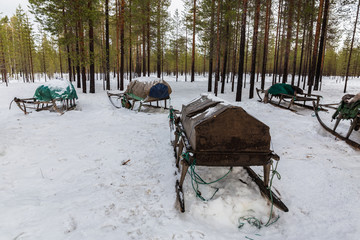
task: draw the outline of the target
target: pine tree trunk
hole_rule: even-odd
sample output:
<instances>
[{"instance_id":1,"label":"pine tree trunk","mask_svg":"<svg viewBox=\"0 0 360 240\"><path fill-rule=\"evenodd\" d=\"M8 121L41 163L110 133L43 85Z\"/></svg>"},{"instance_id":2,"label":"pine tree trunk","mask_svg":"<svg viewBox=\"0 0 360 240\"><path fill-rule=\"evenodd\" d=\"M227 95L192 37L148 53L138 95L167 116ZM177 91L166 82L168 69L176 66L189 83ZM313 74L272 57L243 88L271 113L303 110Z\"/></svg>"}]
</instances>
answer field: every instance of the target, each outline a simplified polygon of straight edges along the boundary
<instances>
[{"instance_id":1,"label":"pine tree trunk","mask_svg":"<svg viewBox=\"0 0 360 240\"><path fill-rule=\"evenodd\" d=\"M175 71L176 81L178 81L178 39L176 39L176 43L175 56Z\"/></svg>"},{"instance_id":2,"label":"pine tree trunk","mask_svg":"<svg viewBox=\"0 0 360 240\"><path fill-rule=\"evenodd\" d=\"M240 46L239 55L240 53L239 60L238 75L238 79L236 95L236 101L241 101L242 95L242 87L244 68L245 47L245 38L246 26L246 22L247 6L248 2L247 0L243 0L242 18L241 29Z\"/></svg>"},{"instance_id":3,"label":"pine tree trunk","mask_svg":"<svg viewBox=\"0 0 360 240\"><path fill-rule=\"evenodd\" d=\"M161 76L161 34L160 30L161 19L160 15L161 13L160 2L162 1L158 1L157 10L157 77L160 78Z\"/></svg>"},{"instance_id":4,"label":"pine tree trunk","mask_svg":"<svg viewBox=\"0 0 360 240\"><path fill-rule=\"evenodd\" d=\"M110 90L110 62L109 49L110 45L109 40L109 0L105 0L105 46L105 53L106 63L105 74L106 86L106 90Z\"/></svg>"},{"instance_id":5,"label":"pine tree trunk","mask_svg":"<svg viewBox=\"0 0 360 240\"><path fill-rule=\"evenodd\" d=\"M227 24L226 22L225 39L226 37L224 48L224 53L223 64L221 80L222 81L221 87L221 91L222 95L224 93L225 83L225 79L227 68L228 51L229 39L229 31L230 25L228 21L229 20L226 20Z\"/></svg>"},{"instance_id":6,"label":"pine tree trunk","mask_svg":"<svg viewBox=\"0 0 360 240\"><path fill-rule=\"evenodd\" d=\"M59 43L58 44L59 58L60 72L60 77L63 78L63 71L62 60L61 47Z\"/></svg>"},{"instance_id":7,"label":"pine tree trunk","mask_svg":"<svg viewBox=\"0 0 360 240\"><path fill-rule=\"evenodd\" d=\"M75 27L76 37L76 68L77 84L77 88L81 88L81 81L80 64L80 56L79 39L79 32L78 25L77 23Z\"/></svg>"},{"instance_id":8,"label":"pine tree trunk","mask_svg":"<svg viewBox=\"0 0 360 240\"><path fill-rule=\"evenodd\" d=\"M239 24L239 20L240 15L239 10L240 12L240 7L241 1L239 1L239 6L238 6L236 22L235 34L234 49L233 53L232 68L232 76L231 80L232 84L231 91L234 92L235 81L236 69L237 51L238 38Z\"/></svg>"},{"instance_id":9,"label":"pine tree trunk","mask_svg":"<svg viewBox=\"0 0 360 240\"><path fill-rule=\"evenodd\" d=\"M245 74L244 76L243 87L246 88L246 81L248 69L248 59L249 53L248 55L249 49L249 37L248 37L246 41L246 46L245 61L244 74ZM250 35L250 23L247 28L247 36L251 36Z\"/></svg>"},{"instance_id":10,"label":"pine tree trunk","mask_svg":"<svg viewBox=\"0 0 360 240\"><path fill-rule=\"evenodd\" d=\"M356 31L356 28L358 19L360 4L360 0L359 0L357 9L356 18L354 25L353 35L352 38L350 49L348 61L347 65L345 83L344 89L344 93L346 93L347 88L347 84L349 72L351 60L351 58L353 47L354 39Z\"/></svg>"},{"instance_id":11,"label":"pine tree trunk","mask_svg":"<svg viewBox=\"0 0 360 240\"><path fill-rule=\"evenodd\" d=\"M72 68L71 64L70 49L69 42L66 42L66 46L67 56L68 68L69 80L71 83L72 79ZM64 25L64 37L67 38L67 26L65 22ZM65 17L65 9L63 7L62 11L64 19ZM75 79L74 80L75 82Z\"/></svg>"},{"instance_id":12,"label":"pine tree trunk","mask_svg":"<svg viewBox=\"0 0 360 240\"><path fill-rule=\"evenodd\" d=\"M255 3L255 8L254 27L253 31L252 50L252 58L251 71L250 84L249 95L249 99L251 99L254 97L255 77L256 60L257 50L257 45L258 29L260 13L260 0L256 0Z\"/></svg>"},{"instance_id":13,"label":"pine tree trunk","mask_svg":"<svg viewBox=\"0 0 360 240\"><path fill-rule=\"evenodd\" d=\"M305 17L303 29L302 42L301 50L300 61L298 76L297 88L298 87L300 86L300 80L302 73L303 59L304 53L304 49L306 37L306 28L305 28L307 21L306 17Z\"/></svg>"},{"instance_id":14,"label":"pine tree trunk","mask_svg":"<svg viewBox=\"0 0 360 240\"><path fill-rule=\"evenodd\" d=\"M300 0L298 1L297 12L297 23L296 36L294 52L293 65L293 70L291 84L293 87L295 84L296 66L297 58L298 39L300 24L300 18L301 6L301 2Z\"/></svg>"},{"instance_id":15,"label":"pine tree trunk","mask_svg":"<svg viewBox=\"0 0 360 240\"><path fill-rule=\"evenodd\" d=\"M45 76L45 83L47 81L46 78L47 68L46 70L46 65L45 50L44 46L43 44L42 53L43 67L43 72Z\"/></svg>"},{"instance_id":16,"label":"pine tree trunk","mask_svg":"<svg viewBox=\"0 0 360 240\"><path fill-rule=\"evenodd\" d=\"M147 70L149 78L150 76L150 48L151 50L150 41L150 19L151 11L150 4L150 0L148 0L147 9Z\"/></svg>"},{"instance_id":17,"label":"pine tree trunk","mask_svg":"<svg viewBox=\"0 0 360 240\"><path fill-rule=\"evenodd\" d=\"M1 67L0 65L3 81L5 81L6 85L7 87L8 85L7 73L6 68L6 62L4 48L4 43L3 38L1 34L0 32L0 46L1 62Z\"/></svg>"},{"instance_id":18,"label":"pine tree trunk","mask_svg":"<svg viewBox=\"0 0 360 240\"><path fill-rule=\"evenodd\" d=\"M194 1L193 14L193 32L192 49L192 58L191 75L191 82L194 82L195 78L195 33L196 17L196 0L192 0Z\"/></svg>"},{"instance_id":19,"label":"pine tree trunk","mask_svg":"<svg viewBox=\"0 0 360 240\"><path fill-rule=\"evenodd\" d=\"M188 42L187 33L187 27L185 27L186 34L185 43L185 83L187 80L187 59L188 61L187 56L187 51L188 53L187 48L187 40Z\"/></svg>"},{"instance_id":20,"label":"pine tree trunk","mask_svg":"<svg viewBox=\"0 0 360 240\"><path fill-rule=\"evenodd\" d=\"M142 76L141 75L141 67L140 63L139 48L138 41L138 37L137 35L136 48L136 59L135 74L136 72L135 76L138 77Z\"/></svg>"},{"instance_id":21,"label":"pine tree trunk","mask_svg":"<svg viewBox=\"0 0 360 240\"><path fill-rule=\"evenodd\" d=\"M90 93L95 93L95 72L94 53L94 26L92 17L90 16L88 21L89 29L88 36L89 34L89 51L90 69L90 89ZM89 11L92 11L92 0L88 0L88 5Z\"/></svg>"},{"instance_id":22,"label":"pine tree trunk","mask_svg":"<svg viewBox=\"0 0 360 240\"><path fill-rule=\"evenodd\" d=\"M329 0L325 0L324 12L324 16L323 18L321 34L320 41L319 51L317 64L316 69L315 81L314 90L318 90L319 88L319 83L321 71L321 66L323 62L323 54L325 46L325 40L327 27L327 23L329 8Z\"/></svg>"},{"instance_id":23,"label":"pine tree trunk","mask_svg":"<svg viewBox=\"0 0 360 240\"><path fill-rule=\"evenodd\" d=\"M203 75L205 78L206 74L206 50L207 50L205 46L203 56Z\"/></svg>"},{"instance_id":24,"label":"pine tree trunk","mask_svg":"<svg viewBox=\"0 0 360 240\"><path fill-rule=\"evenodd\" d=\"M312 55L310 68L309 71L309 76L308 81L309 85L308 90L308 94L311 95L312 88L314 79L316 64L317 57L318 53L318 47L320 31L322 14L323 10L323 6L324 0L320 0L318 13L316 29L315 37Z\"/></svg>"},{"instance_id":25,"label":"pine tree trunk","mask_svg":"<svg viewBox=\"0 0 360 240\"><path fill-rule=\"evenodd\" d=\"M121 4L120 19L120 89L121 91L124 90L124 54L125 56L124 47L124 18L125 4L125 0L121 0Z\"/></svg>"},{"instance_id":26,"label":"pine tree trunk","mask_svg":"<svg viewBox=\"0 0 360 240\"><path fill-rule=\"evenodd\" d=\"M31 81L34 82L34 69L32 53L32 47L31 36L31 32L29 28L28 37L29 35L28 40L28 44L29 50L28 48L29 53L30 69L31 77ZM27 18L26 17L27 25L30 26L29 19ZM59 48L59 54L60 52L60 46ZM60 63L61 65L61 60ZM62 73L61 76L62 78Z\"/></svg>"},{"instance_id":27,"label":"pine tree trunk","mask_svg":"<svg viewBox=\"0 0 360 240\"><path fill-rule=\"evenodd\" d=\"M220 67L220 12L221 0L218 0L217 13L217 39L216 56L216 62L215 77L214 92L215 96L217 96L218 88L219 75Z\"/></svg>"},{"instance_id":28,"label":"pine tree trunk","mask_svg":"<svg viewBox=\"0 0 360 240\"><path fill-rule=\"evenodd\" d=\"M116 66L117 84L117 89L120 89L120 76L119 72L120 68L120 48L119 43L120 39L120 16L120 7L119 0L115 0L116 2L116 7L115 5L116 12L115 17L116 15Z\"/></svg>"},{"instance_id":29,"label":"pine tree trunk","mask_svg":"<svg viewBox=\"0 0 360 240\"><path fill-rule=\"evenodd\" d=\"M142 52L142 70L143 70L142 72L143 76L146 76L146 35L147 33L146 28L146 24L142 24L142 49L143 47ZM145 16L145 9L143 9L143 16Z\"/></svg>"},{"instance_id":30,"label":"pine tree trunk","mask_svg":"<svg viewBox=\"0 0 360 240\"><path fill-rule=\"evenodd\" d=\"M273 73L273 77L272 84L275 84L277 79L278 69L278 62L280 39L280 35L282 19L281 17L282 13L282 0L279 1L278 14L277 25L276 36L274 52L274 60Z\"/></svg>"},{"instance_id":31,"label":"pine tree trunk","mask_svg":"<svg viewBox=\"0 0 360 240\"><path fill-rule=\"evenodd\" d=\"M84 33L83 29L82 20L80 20L79 23L79 31L80 49L80 53L81 59L80 57L81 65L81 69L82 87L83 93L86 93L87 91L86 77L85 60L85 56L84 39Z\"/></svg>"},{"instance_id":32,"label":"pine tree trunk","mask_svg":"<svg viewBox=\"0 0 360 240\"><path fill-rule=\"evenodd\" d=\"M211 92L212 90L212 84L213 66L213 61L214 43L214 24L215 6L215 0L212 0L211 11L210 30L209 55L209 65L208 84L208 92Z\"/></svg>"},{"instance_id":33,"label":"pine tree trunk","mask_svg":"<svg viewBox=\"0 0 360 240\"><path fill-rule=\"evenodd\" d=\"M292 22L294 6L294 0L289 0L288 18L287 21L287 32L286 43L285 52L284 65L283 78L282 82L285 83L287 82L288 72L289 63L290 51L290 47L292 36Z\"/></svg>"},{"instance_id":34,"label":"pine tree trunk","mask_svg":"<svg viewBox=\"0 0 360 240\"><path fill-rule=\"evenodd\" d=\"M264 90L265 84L266 67L267 63L268 42L269 36L270 19L271 1L271 0L267 0L266 3L266 14L265 19L266 17L265 26L265 33L264 40L263 63L262 67L261 84L261 89Z\"/></svg>"},{"instance_id":35,"label":"pine tree trunk","mask_svg":"<svg viewBox=\"0 0 360 240\"><path fill-rule=\"evenodd\" d=\"M132 65L132 13L131 9L132 5L132 0L129 0L129 70L130 74L129 79L130 83L132 80L132 70L133 72Z\"/></svg>"},{"instance_id":36,"label":"pine tree trunk","mask_svg":"<svg viewBox=\"0 0 360 240\"><path fill-rule=\"evenodd\" d=\"M311 49L313 37L313 22L314 14L311 13L310 20L310 26L308 32L309 33L308 35L306 55L306 63L304 67L303 78L303 89L305 89L306 81L306 77L307 77L310 70L311 60ZM307 5L310 5L310 9L311 7L313 9L315 4L315 0L307 0ZM307 83L309 86L309 80L308 78ZM309 2L309 1L311 1L311 6Z\"/></svg>"},{"instance_id":37,"label":"pine tree trunk","mask_svg":"<svg viewBox=\"0 0 360 240\"><path fill-rule=\"evenodd\" d=\"M279 82L281 82L281 77L283 73L283 69L285 69L281 66L283 66L282 61L283 61L283 57L285 48L284 49L285 35L285 22L284 20L282 27L281 36L281 40L279 44L280 51L279 60L279 64L278 68L279 66L278 72ZM281 43L281 47L280 45Z\"/></svg>"}]
</instances>

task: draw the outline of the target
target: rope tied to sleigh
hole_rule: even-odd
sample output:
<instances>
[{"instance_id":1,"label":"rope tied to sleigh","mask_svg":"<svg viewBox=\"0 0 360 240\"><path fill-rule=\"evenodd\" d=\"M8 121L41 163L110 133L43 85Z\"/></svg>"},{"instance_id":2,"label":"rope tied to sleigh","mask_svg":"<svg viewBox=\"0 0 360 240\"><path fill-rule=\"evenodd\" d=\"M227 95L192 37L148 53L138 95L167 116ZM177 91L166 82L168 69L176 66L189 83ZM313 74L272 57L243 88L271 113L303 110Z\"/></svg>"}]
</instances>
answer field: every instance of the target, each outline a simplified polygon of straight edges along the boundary
<instances>
[{"instance_id":1,"label":"rope tied to sleigh","mask_svg":"<svg viewBox=\"0 0 360 240\"><path fill-rule=\"evenodd\" d=\"M280 217L281 216L277 216L274 220L272 220L273 210L274 203L271 189L272 187L274 177L276 176L279 181L281 178L281 174L277 171L278 161L276 163L275 168L272 160L271 169L272 177L271 175L269 186L266 188L268 189L270 193L271 207L268 221L264 224L258 219L257 218L252 216L246 217L240 217L238 221L239 223L238 228L241 229L245 224L246 223L242 221L245 221L249 224L256 227L256 228L261 229L263 226L268 227L277 222Z\"/></svg>"},{"instance_id":2,"label":"rope tied to sleigh","mask_svg":"<svg viewBox=\"0 0 360 240\"><path fill-rule=\"evenodd\" d=\"M209 182L207 182L201 178L199 174L195 171L196 165L196 158L193 158L193 160L191 163L190 160L189 152L186 152L182 154L183 159L186 161L189 166L189 168L188 172L191 178L191 182L193 189L196 194L197 197L206 202L212 200L217 192L218 192L219 188L213 187L215 191L209 199L205 199L201 194L199 190L199 184L204 185L209 185L218 182L223 179L232 171L232 166L226 174L219 178L213 181Z\"/></svg>"}]
</instances>

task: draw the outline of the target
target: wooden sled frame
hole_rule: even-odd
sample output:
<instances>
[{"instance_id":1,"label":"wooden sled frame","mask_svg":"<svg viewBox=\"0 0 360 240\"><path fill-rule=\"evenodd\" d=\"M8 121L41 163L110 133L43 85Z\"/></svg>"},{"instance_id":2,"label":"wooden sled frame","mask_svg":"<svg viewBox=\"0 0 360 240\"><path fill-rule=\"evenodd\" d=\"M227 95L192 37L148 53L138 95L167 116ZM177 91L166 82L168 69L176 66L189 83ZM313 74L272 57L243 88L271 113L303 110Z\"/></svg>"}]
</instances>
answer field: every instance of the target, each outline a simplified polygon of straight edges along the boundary
<instances>
[{"instance_id":1,"label":"wooden sled frame","mask_svg":"<svg viewBox=\"0 0 360 240\"><path fill-rule=\"evenodd\" d=\"M183 189L183 185L188 169L196 158L196 166L218 166L223 167L227 166L231 167L236 166L241 166L245 168L252 179L258 186L263 196L264 196L270 200L272 199L275 206L285 212L289 212L286 206L275 193L268 189L270 175L270 171L272 160L279 161L279 156L272 152L264 153L263 152L257 153L249 153L245 152L239 153L235 153L217 154L216 152L209 154L210 153L197 152L193 150L187 137L179 117L175 116L174 120L175 130L175 140L173 143L177 167L180 172L180 178L176 182L176 186L177 199L179 203L181 212L185 212L185 203ZM258 175L250 168L249 161L255 166L263 166L264 172L264 180L260 179ZM188 161L182 157L183 150L189 157Z\"/></svg>"},{"instance_id":2,"label":"wooden sled frame","mask_svg":"<svg viewBox=\"0 0 360 240\"><path fill-rule=\"evenodd\" d=\"M170 109L168 108L167 107L167 102L170 98L170 97L158 99L148 99L146 98L144 99L133 94L125 93L112 93L108 91L107 90L107 94L110 101L113 106L117 108L122 108L122 106L117 106L113 101L112 98L114 98L118 100L120 100L120 105L122 100L125 100L125 102L129 102L132 101L131 106L127 107L133 110L134 107L136 102L140 102L140 107L139 105L138 111L140 111L142 106L144 106L156 108L161 108L159 105L159 101L164 101L164 109ZM156 102L156 105L152 105L153 102Z\"/></svg>"},{"instance_id":3,"label":"wooden sled frame","mask_svg":"<svg viewBox=\"0 0 360 240\"><path fill-rule=\"evenodd\" d=\"M347 136L343 136L337 132L336 131L337 128L341 120L349 120L343 118L341 113L337 116L334 128L332 129L325 124L321 119L318 113L319 105L317 105L314 101L313 103L313 107L315 114L316 117L321 126L327 131L332 134L336 137L344 141L348 144L355 148L360 149L360 144L356 142L349 139L350 136L353 131L354 130L358 130L360 127L360 112L358 113L354 119L350 119L351 123L348 131L346 135ZM328 104L330 108L335 108L331 106L335 105L333 104ZM323 105L321 106L325 106L327 105Z\"/></svg>"},{"instance_id":4,"label":"wooden sled frame","mask_svg":"<svg viewBox=\"0 0 360 240\"><path fill-rule=\"evenodd\" d=\"M294 104L295 105L310 109L313 109L312 103L311 105L306 105L307 102L311 102L311 103L315 101L317 105L319 105L320 99L323 96L313 94L309 95L305 93L303 94L296 93L295 95L281 94L275 95L271 95L270 100L269 98L269 103L275 106L286 109L296 112L297 111L291 108ZM256 88L256 91L258 96L260 100L260 102L264 102L265 101L261 98L260 93L264 93L265 95L265 90L260 89ZM280 105L282 101L287 102L289 102L288 106ZM279 98L279 101L276 103L272 101L273 97ZM321 108L318 110L326 111L326 109Z\"/></svg>"},{"instance_id":5,"label":"wooden sled frame","mask_svg":"<svg viewBox=\"0 0 360 240\"><path fill-rule=\"evenodd\" d=\"M11 102L9 108L10 109L13 102L15 102L19 108L21 110L26 114L28 114L32 112L27 110L29 109L33 109L36 111L49 110L53 110L59 113L59 114L63 114L66 111L73 110L76 106L75 99L54 99L50 101L39 101L35 98L25 98L21 99L15 97ZM60 108L57 104L57 102L60 102L61 106Z\"/></svg>"}]
</instances>

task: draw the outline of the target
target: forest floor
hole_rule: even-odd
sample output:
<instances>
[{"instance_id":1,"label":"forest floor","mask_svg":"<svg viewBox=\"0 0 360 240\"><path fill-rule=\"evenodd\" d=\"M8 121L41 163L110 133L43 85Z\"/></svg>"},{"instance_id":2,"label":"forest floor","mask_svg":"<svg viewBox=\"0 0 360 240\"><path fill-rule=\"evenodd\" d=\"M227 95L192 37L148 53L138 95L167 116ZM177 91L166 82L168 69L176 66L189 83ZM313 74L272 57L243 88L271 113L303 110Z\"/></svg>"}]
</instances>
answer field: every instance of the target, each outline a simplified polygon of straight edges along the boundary
<instances>
[{"instance_id":1,"label":"forest floor","mask_svg":"<svg viewBox=\"0 0 360 240\"><path fill-rule=\"evenodd\" d=\"M282 199L289 209L287 214L275 208L275 216L281 217L273 225L259 229L246 223L242 228L238 228L240 216L253 216L266 223L269 217L270 207L244 169L238 166L224 179L210 186L201 186L202 195L209 198L217 187L219 191L212 200L204 202L196 198L188 175L185 180L184 186L186 213L180 213L177 207L175 190L176 172L174 156L170 141L168 110L144 110L140 112L123 109L115 109L110 103L100 81L96 85L96 94L84 94L78 89L79 100L76 110L67 112L60 116L57 112L42 111L24 115L14 104L9 111L9 103L15 97L32 97L36 89L42 82L28 84L12 80L8 86L0 84L0 198L0 239L31 240L49 239L53 240L72 239L100 240L125 239L255 239L317 239L344 239L357 240L360 234L360 152L325 131L316 120L312 110L296 107L297 113L258 102L256 94L254 99L248 99L248 84L243 91L243 102L234 103L235 95L226 84L225 93L217 96L242 107L250 114L269 126L272 139L272 148L280 157L278 168L282 180L274 180L273 185L281 194ZM198 76L193 83L166 77L172 88L171 103L176 109L207 91L207 78ZM322 92L317 92L323 96L322 103L335 103L341 100L344 83L335 78L323 78ZM208 181L216 179L225 174L229 168L197 167L198 174ZM349 79L348 93L357 93L360 89L360 79ZM321 113L321 117L330 125L331 113ZM339 131L345 132L350 122L342 121ZM352 137L359 142L360 138L359 132L354 132ZM257 173L262 174L262 168L254 168ZM271 81L270 76L266 85Z\"/></svg>"}]
</instances>

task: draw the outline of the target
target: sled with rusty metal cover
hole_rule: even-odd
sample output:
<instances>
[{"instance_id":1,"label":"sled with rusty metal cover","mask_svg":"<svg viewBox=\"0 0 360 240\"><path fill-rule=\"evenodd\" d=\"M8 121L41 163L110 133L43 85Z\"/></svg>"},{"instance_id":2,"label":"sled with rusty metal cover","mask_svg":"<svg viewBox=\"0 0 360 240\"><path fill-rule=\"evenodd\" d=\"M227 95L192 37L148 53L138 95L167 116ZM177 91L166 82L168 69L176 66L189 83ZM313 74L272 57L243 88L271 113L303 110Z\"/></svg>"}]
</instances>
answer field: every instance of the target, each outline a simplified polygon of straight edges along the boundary
<instances>
[{"instance_id":1,"label":"sled with rusty metal cover","mask_svg":"<svg viewBox=\"0 0 360 240\"><path fill-rule=\"evenodd\" d=\"M226 167L224 166L234 167L241 166L245 168L252 179L259 187L261 192L270 199L273 198L274 205L286 212L289 210L276 194L267 188L269 184L270 170L272 160L278 161L279 157L270 150L270 138L269 127L249 114L243 108L223 103L221 100L214 100L206 96L202 96L190 103L182 106L182 111L178 114L174 111L170 112L174 115L173 120L175 127L175 139L172 143L175 151L176 164L180 173L180 178L176 183L176 190L181 212L185 212L185 204L183 190L183 185L186 174L190 166L196 162L196 166ZM264 180L260 179L250 166L263 166L264 174ZM183 158L185 153L188 158Z\"/></svg>"},{"instance_id":2,"label":"sled with rusty metal cover","mask_svg":"<svg viewBox=\"0 0 360 240\"><path fill-rule=\"evenodd\" d=\"M164 101L164 105L163 108L167 109L167 100L170 100L170 95L172 91L170 85L166 82L157 78L150 77L148 78L141 78L141 80L133 79L135 80L131 81L124 92L119 92L115 93L107 91L107 94L112 105L117 108L127 108L133 110L136 103L139 102L138 112L142 108L140 107L145 106L158 108L162 107L159 104L160 101ZM156 105L152 105L152 103L156 103ZM148 80L150 81L144 81L144 79Z\"/></svg>"},{"instance_id":3,"label":"sled with rusty metal cover","mask_svg":"<svg viewBox=\"0 0 360 240\"><path fill-rule=\"evenodd\" d=\"M278 83L273 85L268 89L264 90L256 88L256 91L260 102L269 103L277 107L287 109L291 111L296 112L291 106L295 105L310 109L313 109L312 102L315 101L318 105L322 96L313 94L309 95L304 93L302 89L296 86L293 86L289 84L282 83ZM273 101L274 97L280 100L277 102ZM325 110L327 109L320 108L319 110ZM260 95L263 94L263 97ZM281 104L284 102L285 104Z\"/></svg>"},{"instance_id":4,"label":"sled with rusty metal cover","mask_svg":"<svg viewBox=\"0 0 360 240\"><path fill-rule=\"evenodd\" d=\"M70 110L75 109L76 105L75 101L78 97L75 89L71 82L64 80L52 80L40 86L36 90L33 98L19 98L15 97L11 102L9 108L10 109L13 102L26 114L31 113L30 109L37 111L48 110L57 112L62 114L66 111Z\"/></svg>"},{"instance_id":5,"label":"sled with rusty metal cover","mask_svg":"<svg viewBox=\"0 0 360 240\"><path fill-rule=\"evenodd\" d=\"M337 104L329 104L319 105L315 102L313 102L313 106L316 118L322 127L327 131L332 134L336 137L344 141L348 144L355 148L360 149L360 143L350 139L351 134L355 131L358 131L360 128L360 101L355 101L351 102L351 99L356 95L349 94L345 94L342 98L341 102ZM320 107L324 107L331 108L336 110L332 116L332 120L336 120L333 128L327 126L321 118L318 112ZM339 123L344 120L348 120L350 123L350 125L345 136L340 134L337 130Z\"/></svg>"}]
</instances>

